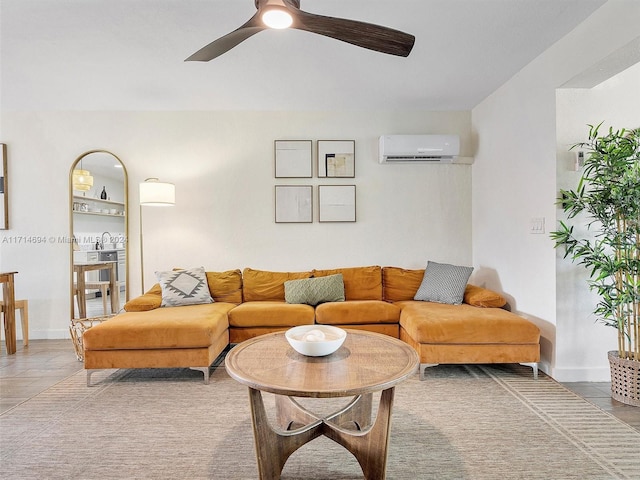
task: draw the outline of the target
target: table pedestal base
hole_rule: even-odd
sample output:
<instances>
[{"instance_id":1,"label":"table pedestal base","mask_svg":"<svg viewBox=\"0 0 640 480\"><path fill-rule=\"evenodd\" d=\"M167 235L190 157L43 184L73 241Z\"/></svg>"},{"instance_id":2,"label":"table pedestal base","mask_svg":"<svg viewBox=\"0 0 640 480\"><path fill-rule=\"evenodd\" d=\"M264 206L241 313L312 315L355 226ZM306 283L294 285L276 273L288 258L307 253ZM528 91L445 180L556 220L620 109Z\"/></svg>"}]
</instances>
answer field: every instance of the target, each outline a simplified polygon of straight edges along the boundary
<instances>
[{"instance_id":1,"label":"table pedestal base","mask_svg":"<svg viewBox=\"0 0 640 480\"><path fill-rule=\"evenodd\" d=\"M276 395L276 418L279 428L272 427L267 417L261 391L249 387L249 393L259 474L261 480L279 479L287 459L299 448L317 437L324 435L344 447L356 457L367 480L377 480L385 478L391 416L395 386L382 391L375 421L371 425L372 394L356 396L347 406L322 418L306 409L291 397ZM352 424L354 429L343 428L344 424Z\"/></svg>"}]
</instances>

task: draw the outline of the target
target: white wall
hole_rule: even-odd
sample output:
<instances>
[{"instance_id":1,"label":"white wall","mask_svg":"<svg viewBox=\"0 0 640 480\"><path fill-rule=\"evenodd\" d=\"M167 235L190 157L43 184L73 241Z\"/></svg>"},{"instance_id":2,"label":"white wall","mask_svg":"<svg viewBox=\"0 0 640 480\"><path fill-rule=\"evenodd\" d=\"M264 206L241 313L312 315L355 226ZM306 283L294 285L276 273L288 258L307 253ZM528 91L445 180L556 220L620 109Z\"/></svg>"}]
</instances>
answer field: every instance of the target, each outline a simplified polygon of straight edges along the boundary
<instances>
[{"instance_id":1,"label":"white wall","mask_svg":"<svg viewBox=\"0 0 640 480\"><path fill-rule=\"evenodd\" d=\"M473 176L472 200L473 210L473 253L475 266L489 265L497 270L497 275L488 270L486 285L503 290L514 299L516 310L536 322L542 329L542 368L558 380L607 380L609 375L593 378L583 371L585 377L575 374L584 360L575 355L561 358L556 357L557 335L576 337L576 332L557 332L556 294L556 253L547 233L555 228L556 208L556 89L600 60L610 55L637 37L640 20L640 2L611 0L574 30L522 70L472 111L473 134L478 140ZM547 228L544 235L529 234L529 222L532 217L544 217ZM596 365L587 365L601 373L608 362L605 355ZM580 346L576 345L575 351L586 351L595 348L586 338Z\"/></svg>"},{"instance_id":2,"label":"white wall","mask_svg":"<svg viewBox=\"0 0 640 480\"><path fill-rule=\"evenodd\" d=\"M17 271L17 297L30 299L30 335L34 338L59 338L68 336L70 246L57 238L69 236L68 177L72 161L85 151L100 148L112 151L125 163L129 177L129 272L131 295L140 294L138 183L151 175L176 184L176 206L167 208L144 207L145 287L152 286L155 270L202 265L210 271L249 267L262 269L293 270L376 264L420 268L430 259L471 265L471 165L379 165L377 158L378 135L406 133L460 133L463 155L471 156L471 112L369 111L273 112L4 112L2 139L8 144L11 189L10 230L0 233L0 269ZM273 146L274 139L354 139L356 143L356 177L352 179L274 179ZM274 188L276 184L314 184L314 224L274 224ZM317 223L317 184L355 184L357 188L357 223Z\"/></svg>"},{"instance_id":3,"label":"white wall","mask_svg":"<svg viewBox=\"0 0 640 480\"><path fill-rule=\"evenodd\" d=\"M606 134L610 126L615 129L640 127L640 62L594 88L588 89L559 89L557 95L557 140L558 144L557 161L558 189L575 189L582 173L574 170L575 151L569 152L570 146L588 139L588 124L595 125L604 122L600 130L600 134ZM607 351L617 349L615 329L595 322L596 318L592 312L598 301L597 294L587 292L588 270L563 258L563 250L557 249L557 334L556 354L563 376L595 379L609 376L608 366L603 364L602 359L606 357ZM564 213L558 208L558 220L566 220Z\"/></svg>"}]
</instances>

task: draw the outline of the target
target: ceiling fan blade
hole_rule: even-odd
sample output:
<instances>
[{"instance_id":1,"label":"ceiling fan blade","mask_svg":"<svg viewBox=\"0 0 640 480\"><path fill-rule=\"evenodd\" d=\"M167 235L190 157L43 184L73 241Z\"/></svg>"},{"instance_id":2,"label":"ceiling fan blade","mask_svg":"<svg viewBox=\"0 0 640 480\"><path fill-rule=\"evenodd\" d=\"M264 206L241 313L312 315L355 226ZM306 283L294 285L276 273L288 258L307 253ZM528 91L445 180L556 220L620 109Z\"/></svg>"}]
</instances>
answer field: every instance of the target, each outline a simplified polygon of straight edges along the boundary
<instances>
[{"instance_id":1,"label":"ceiling fan blade","mask_svg":"<svg viewBox=\"0 0 640 480\"><path fill-rule=\"evenodd\" d=\"M223 54L236 46L248 38L257 33L268 28L261 21L257 12L251 19L237 29L224 36L217 39L199 50L186 59L185 61L200 61L207 62Z\"/></svg>"},{"instance_id":2,"label":"ceiling fan blade","mask_svg":"<svg viewBox=\"0 0 640 480\"><path fill-rule=\"evenodd\" d=\"M405 57L409 55L415 42L415 36L390 28L353 20L324 16L310 13L296 9L292 12L294 19L291 28L310 32L329 37L361 47L383 53Z\"/></svg>"}]
</instances>

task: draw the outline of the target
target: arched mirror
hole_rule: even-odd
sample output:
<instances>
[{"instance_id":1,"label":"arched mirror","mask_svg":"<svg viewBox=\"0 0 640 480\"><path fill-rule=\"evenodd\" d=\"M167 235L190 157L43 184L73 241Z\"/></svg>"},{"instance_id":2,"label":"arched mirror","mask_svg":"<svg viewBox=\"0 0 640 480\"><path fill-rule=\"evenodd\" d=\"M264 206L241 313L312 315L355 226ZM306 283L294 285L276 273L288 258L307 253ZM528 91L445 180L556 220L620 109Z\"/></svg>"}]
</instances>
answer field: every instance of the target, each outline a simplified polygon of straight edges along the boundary
<instances>
[{"instance_id":1,"label":"arched mirror","mask_svg":"<svg viewBox=\"0 0 640 480\"><path fill-rule=\"evenodd\" d=\"M126 169L122 161L113 153L102 150L92 150L82 154L72 164L69 177L72 273L71 290L71 318L89 318L106 316L117 313L128 299L128 208L128 178Z\"/></svg>"}]
</instances>

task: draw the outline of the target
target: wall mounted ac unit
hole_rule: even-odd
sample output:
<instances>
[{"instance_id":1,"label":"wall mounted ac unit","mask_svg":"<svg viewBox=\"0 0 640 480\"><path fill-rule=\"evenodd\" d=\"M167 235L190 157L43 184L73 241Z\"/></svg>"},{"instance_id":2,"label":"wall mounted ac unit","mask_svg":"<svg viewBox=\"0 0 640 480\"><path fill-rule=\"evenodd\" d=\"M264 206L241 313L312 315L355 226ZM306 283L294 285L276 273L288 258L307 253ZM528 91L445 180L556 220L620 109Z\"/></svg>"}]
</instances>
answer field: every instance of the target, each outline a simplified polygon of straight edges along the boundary
<instances>
[{"instance_id":1,"label":"wall mounted ac unit","mask_svg":"<svg viewBox=\"0 0 640 480\"><path fill-rule=\"evenodd\" d=\"M458 135L385 135L380 137L379 142L379 163L453 163L458 157L460 149L460 141ZM465 161L459 163L468 163Z\"/></svg>"}]
</instances>

